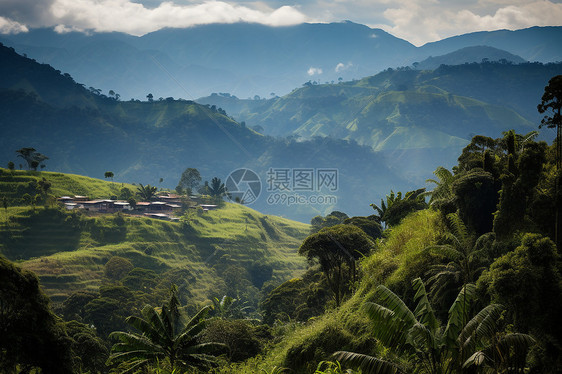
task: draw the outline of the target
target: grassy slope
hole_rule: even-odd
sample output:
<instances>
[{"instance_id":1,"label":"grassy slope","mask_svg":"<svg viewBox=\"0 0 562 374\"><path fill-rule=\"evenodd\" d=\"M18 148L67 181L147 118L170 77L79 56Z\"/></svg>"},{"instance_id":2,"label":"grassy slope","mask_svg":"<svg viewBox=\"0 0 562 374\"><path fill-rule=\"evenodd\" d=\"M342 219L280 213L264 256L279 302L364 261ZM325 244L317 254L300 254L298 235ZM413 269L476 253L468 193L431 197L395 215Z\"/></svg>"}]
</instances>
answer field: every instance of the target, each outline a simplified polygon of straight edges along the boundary
<instances>
[{"instance_id":1,"label":"grassy slope","mask_svg":"<svg viewBox=\"0 0 562 374\"><path fill-rule=\"evenodd\" d=\"M185 222L175 223L125 215L87 216L65 212L57 208L32 207L10 207L0 213L0 252L22 263L23 267L34 271L38 274L47 293L59 300L76 290L95 289L100 285L105 263L113 256L127 257L135 266L151 269L159 273L174 269L184 269L195 276L190 291L198 301L204 302L219 275L213 265L231 261L247 268L259 259L274 268L273 278L282 281L300 274L306 265L304 259L297 255L296 250L310 229L308 225L273 216L267 216L243 206L227 203L222 208L199 215L192 215ZM53 181L53 191L58 191L62 194L86 193L93 197L107 197L106 193L113 194L112 183L73 175L58 175L54 173L36 173ZM0 178L0 187L6 189L5 182ZM49 179L55 175L59 180Z\"/></svg>"},{"instance_id":2,"label":"grassy slope","mask_svg":"<svg viewBox=\"0 0 562 374\"><path fill-rule=\"evenodd\" d=\"M51 183L51 193L58 197L67 195L81 195L90 197L91 199L102 198L108 198L113 195L119 195L120 188L127 187L132 191L136 191L137 187L133 185L116 182L110 182L78 175L44 171L38 172L22 170L17 170L11 171L7 169L0 168L0 193L10 201L12 205L20 204L21 195L29 192L25 189L27 184L34 181L37 182L44 178ZM21 163L26 163L22 159Z\"/></svg>"},{"instance_id":3,"label":"grassy slope","mask_svg":"<svg viewBox=\"0 0 562 374\"><path fill-rule=\"evenodd\" d=\"M247 362L240 367L224 369L224 373L238 372L259 373L263 369L269 372L273 366L286 366L297 359L307 363L294 371L298 373L312 373L320 360L330 359L330 354L336 350L349 350L367 354L374 354L378 349L370 334L370 325L366 316L360 309L363 302L369 299L372 292L377 285L384 284L390 287L407 300L411 299L410 295L405 295L399 291L410 292L409 282L426 268L432 259L425 249L429 246L435 244L443 228L438 212L426 210L409 216L398 226L392 230L387 238L377 243L377 249L362 262L363 275L357 292L338 309L327 312L323 315L303 325L293 325L289 327L286 335L275 344L264 358ZM405 269L416 269L408 274Z\"/></svg>"}]
</instances>

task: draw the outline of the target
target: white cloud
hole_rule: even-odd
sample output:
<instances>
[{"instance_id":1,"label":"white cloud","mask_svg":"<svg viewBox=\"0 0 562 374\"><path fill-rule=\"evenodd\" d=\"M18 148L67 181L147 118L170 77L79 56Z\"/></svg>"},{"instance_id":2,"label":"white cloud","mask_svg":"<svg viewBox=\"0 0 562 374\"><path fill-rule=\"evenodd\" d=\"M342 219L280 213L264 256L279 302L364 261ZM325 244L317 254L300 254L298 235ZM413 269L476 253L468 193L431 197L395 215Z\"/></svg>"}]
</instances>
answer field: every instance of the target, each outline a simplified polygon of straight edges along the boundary
<instances>
[{"instance_id":1,"label":"white cloud","mask_svg":"<svg viewBox=\"0 0 562 374\"><path fill-rule=\"evenodd\" d=\"M536 26L560 25L562 18L562 4L546 0L524 1L517 0L511 1L509 5L503 0L483 0L469 9L451 5L447 8L443 8L441 3L434 6L428 6L415 0L402 1L401 6L387 9L384 13L385 18L390 22L392 26L380 25L393 35L403 38L415 44L420 45L429 41L433 41L452 36L475 31L489 31L501 29L508 29L512 30Z\"/></svg>"},{"instance_id":2,"label":"white cloud","mask_svg":"<svg viewBox=\"0 0 562 374\"><path fill-rule=\"evenodd\" d=\"M29 27L57 27L58 32L66 32L70 30L118 31L136 35L140 35L166 27L183 28L201 24L218 23L251 22L274 26L285 26L308 22L336 22L347 20L381 28L394 35L405 39L417 45L455 35L482 30L515 29L533 26L562 25L562 0L303 0L287 5L286 0L0 0L0 33L22 32ZM376 30L370 37L377 37Z\"/></svg>"},{"instance_id":3,"label":"white cloud","mask_svg":"<svg viewBox=\"0 0 562 374\"><path fill-rule=\"evenodd\" d=\"M348 69L354 65L350 62L346 64L340 62L340 63L337 64L335 68L335 72L339 72L344 71Z\"/></svg>"},{"instance_id":4,"label":"white cloud","mask_svg":"<svg viewBox=\"0 0 562 374\"><path fill-rule=\"evenodd\" d=\"M323 71L321 68L314 67L310 67L307 72L307 73L309 76L320 75L324 72Z\"/></svg>"},{"instance_id":5,"label":"white cloud","mask_svg":"<svg viewBox=\"0 0 562 374\"><path fill-rule=\"evenodd\" d=\"M70 25L75 28L99 31L120 31L135 35L140 35L157 30L164 27L174 27L179 28L212 23L225 23L246 22L259 23L272 26L283 26L297 24L304 22L308 19L294 7L284 6L274 10L264 11L254 9L221 1L207 1L203 3L188 5L182 5L167 1L154 8L147 8L141 4L134 3L129 0L56 0L50 8L53 16L57 24Z\"/></svg>"},{"instance_id":6,"label":"white cloud","mask_svg":"<svg viewBox=\"0 0 562 374\"><path fill-rule=\"evenodd\" d=\"M6 18L0 16L0 34L14 34L28 31L28 28L24 25Z\"/></svg>"}]
</instances>

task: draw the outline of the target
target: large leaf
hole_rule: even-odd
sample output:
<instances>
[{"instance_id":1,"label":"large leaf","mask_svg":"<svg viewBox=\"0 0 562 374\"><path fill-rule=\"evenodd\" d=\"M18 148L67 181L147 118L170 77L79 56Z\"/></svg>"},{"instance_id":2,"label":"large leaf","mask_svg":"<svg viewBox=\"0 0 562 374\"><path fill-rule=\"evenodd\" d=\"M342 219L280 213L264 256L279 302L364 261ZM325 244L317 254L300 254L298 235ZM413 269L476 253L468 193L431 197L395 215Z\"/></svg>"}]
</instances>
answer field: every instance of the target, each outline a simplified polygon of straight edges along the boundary
<instances>
[{"instance_id":1,"label":"large leaf","mask_svg":"<svg viewBox=\"0 0 562 374\"><path fill-rule=\"evenodd\" d=\"M414 311L415 316L420 323L426 326L433 334L437 330L438 326L438 322L436 318L432 307L429 301L425 286L421 278L415 278L412 282L415 292L414 300L417 301L417 305Z\"/></svg>"},{"instance_id":2,"label":"large leaf","mask_svg":"<svg viewBox=\"0 0 562 374\"><path fill-rule=\"evenodd\" d=\"M460 333L468 321L468 314L470 309L470 305L474 296L476 288L474 284L470 283L463 287L449 310L449 317L447 326L444 334L445 336L447 346L452 347L457 345L457 339Z\"/></svg>"},{"instance_id":3,"label":"large leaf","mask_svg":"<svg viewBox=\"0 0 562 374\"><path fill-rule=\"evenodd\" d=\"M342 351L338 351L333 354L335 359L348 366L349 366L361 369L362 373L367 374L393 374L401 372L398 366L391 362L380 359L372 356L350 352Z\"/></svg>"}]
</instances>

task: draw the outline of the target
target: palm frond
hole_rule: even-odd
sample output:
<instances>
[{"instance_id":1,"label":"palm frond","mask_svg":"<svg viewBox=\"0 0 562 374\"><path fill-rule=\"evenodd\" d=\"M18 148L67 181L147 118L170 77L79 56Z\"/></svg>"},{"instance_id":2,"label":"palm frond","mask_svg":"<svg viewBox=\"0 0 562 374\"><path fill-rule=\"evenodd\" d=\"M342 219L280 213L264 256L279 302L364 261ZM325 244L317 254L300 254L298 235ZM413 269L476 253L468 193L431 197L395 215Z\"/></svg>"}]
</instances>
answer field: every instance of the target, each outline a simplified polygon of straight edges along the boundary
<instances>
[{"instance_id":1,"label":"palm frond","mask_svg":"<svg viewBox=\"0 0 562 374\"><path fill-rule=\"evenodd\" d=\"M457 344L456 340L465 325L468 321L468 313L470 309L470 304L474 296L476 288L474 284L469 283L462 288L449 310L449 314L448 323L445 332L445 336L450 345Z\"/></svg>"},{"instance_id":2,"label":"palm frond","mask_svg":"<svg viewBox=\"0 0 562 374\"><path fill-rule=\"evenodd\" d=\"M415 293L414 299L417 303L414 314L418 321L429 328L431 332L435 332L438 327L438 322L436 318L432 307L429 301L425 286L421 278L417 278L412 281L412 283Z\"/></svg>"},{"instance_id":3,"label":"palm frond","mask_svg":"<svg viewBox=\"0 0 562 374\"><path fill-rule=\"evenodd\" d=\"M400 371L398 366L391 362L380 359L372 356L350 352L342 351L338 351L333 354L334 358L348 366L359 368L365 374L392 374L399 373Z\"/></svg>"},{"instance_id":4,"label":"palm frond","mask_svg":"<svg viewBox=\"0 0 562 374\"><path fill-rule=\"evenodd\" d=\"M480 339L487 339L492 337L498 330L497 322L501 316L502 306L498 304L490 304L475 315L464 327L459 334L458 339L461 345L465 346L470 342L476 343L471 337L475 335Z\"/></svg>"}]
</instances>

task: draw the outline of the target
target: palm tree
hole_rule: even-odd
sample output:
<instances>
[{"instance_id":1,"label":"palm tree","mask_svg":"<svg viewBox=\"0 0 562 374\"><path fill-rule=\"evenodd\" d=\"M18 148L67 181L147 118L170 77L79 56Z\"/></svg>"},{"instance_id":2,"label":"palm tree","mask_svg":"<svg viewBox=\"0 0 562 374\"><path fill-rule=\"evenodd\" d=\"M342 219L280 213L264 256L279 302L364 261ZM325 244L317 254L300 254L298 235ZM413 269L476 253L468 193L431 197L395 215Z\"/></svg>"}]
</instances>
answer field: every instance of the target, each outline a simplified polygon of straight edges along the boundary
<instances>
[{"instance_id":1,"label":"palm tree","mask_svg":"<svg viewBox=\"0 0 562 374\"><path fill-rule=\"evenodd\" d=\"M139 195L143 200L148 201L152 199L155 195L158 189L154 186L152 186L149 184L145 186L139 183L140 187L138 187L137 195Z\"/></svg>"},{"instance_id":2,"label":"palm tree","mask_svg":"<svg viewBox=\"0 0 562 374\"><path fill-rule=\"evenodd\" d=\"M229 296L224 295L220 300L216 297L212 299L213 305L213 316L222 319L243 319L245 314L251 307L243 305L247 303L242 303L239 299L235 299Z\"/></svg>"},{"instance_id":3,"label":"palm tree","mask_svg":"<svg viewBox=\"0 0 562 374\"><path fill-rule=\"evenodd\" d=\"M158 310L150 305L145 306L141 312L142 317L131 316L126 319L127 323L140 332L114 332L110 334L110 338L116 338L120 341L113 346L108 362L110 364L119 364L119 373L131 373L140 368L150 364L155 364L164 360L168 361L172 372L177 368L200 368L207 367L217 362L214 354L222 350L225 346L219 343L199 343L200 334L206 326L207 315L211 307L209 306L202 308L185 326L181 326L181 316L175 287L173 288L170 300Z\"/></svg>"},{"instance_id":4,"label":"palm tree","mask_svg":"<svg viewBox=\"0 0 562 374\"><path fill-rule=\"evenodd\" d=\"M535 342L531 336L523 334L508 334L500 332L502 306L495 304L490 305L481 310L476 316L469 320L469 312L476 288L474 284L466 284L461 290L449 311L448 322L444 328L439 324L428 298L422 279L416 278L413 283L417 305L414 311L410 310L400 298L386 287L378 286L374 294L376 302L365 302L363 307L369 317L374 324L373 333L382 344L390 349L389 359L384 360L380 358L356 353L341 351L334 353L335 358L343 363L360 368L363 373L400 373L415 372L437 374L457 373L473 365L491 368L523 368L527 350ZM407 363L402 362L400 357L407 357Z\"/></svg>"},{"instance_id":5,"label":"palm tree","mask_svg":"<svg viewBox=\"0 0 562 374\"><path fill-rule=\"evenodd\" d=\"M450 261L445 264L434 265L430 271L433 275L429 278L432 294L437 297L443 296L444 293L449 290L458 290L463 285L476 281L478 277L485 268L483 264L484 259L485 243L493 239L493 233L484 234L477 238L469 232L466 226L457 213L452 213L447 215L451 232L446 233L444 237L445 244L432 246L428 248L432 254L437 255Z\"/></svg>"},{"instance_id":6,"label":"palm tree","mask_svg":"<svg viewBox=\"0 0 562 374\"><path fill-rule=\"evenodd\" d=\"M429 204L432 206L442 202L449 201L454 197L452 187L455 178L452 172L445 168L440 165L433 173L437 178L437 180L433 179L427 179L425 183L431 183L435 184L435 188L431 191L428 191L423 194L425 196L430 196Z\"/></svg>"},{"instance_id":7,"label":"palm tree","mask_svg":"<svg viewBox=\"0 0 562 374\"><path fill-rule=\"evenodd\" d=\"M227 192L224 182L223 184L220 178L214 177L211 181L211 183L209 187L209 194L214 197L220 197L224 196Z\"/></svg>"}]
</instances>

